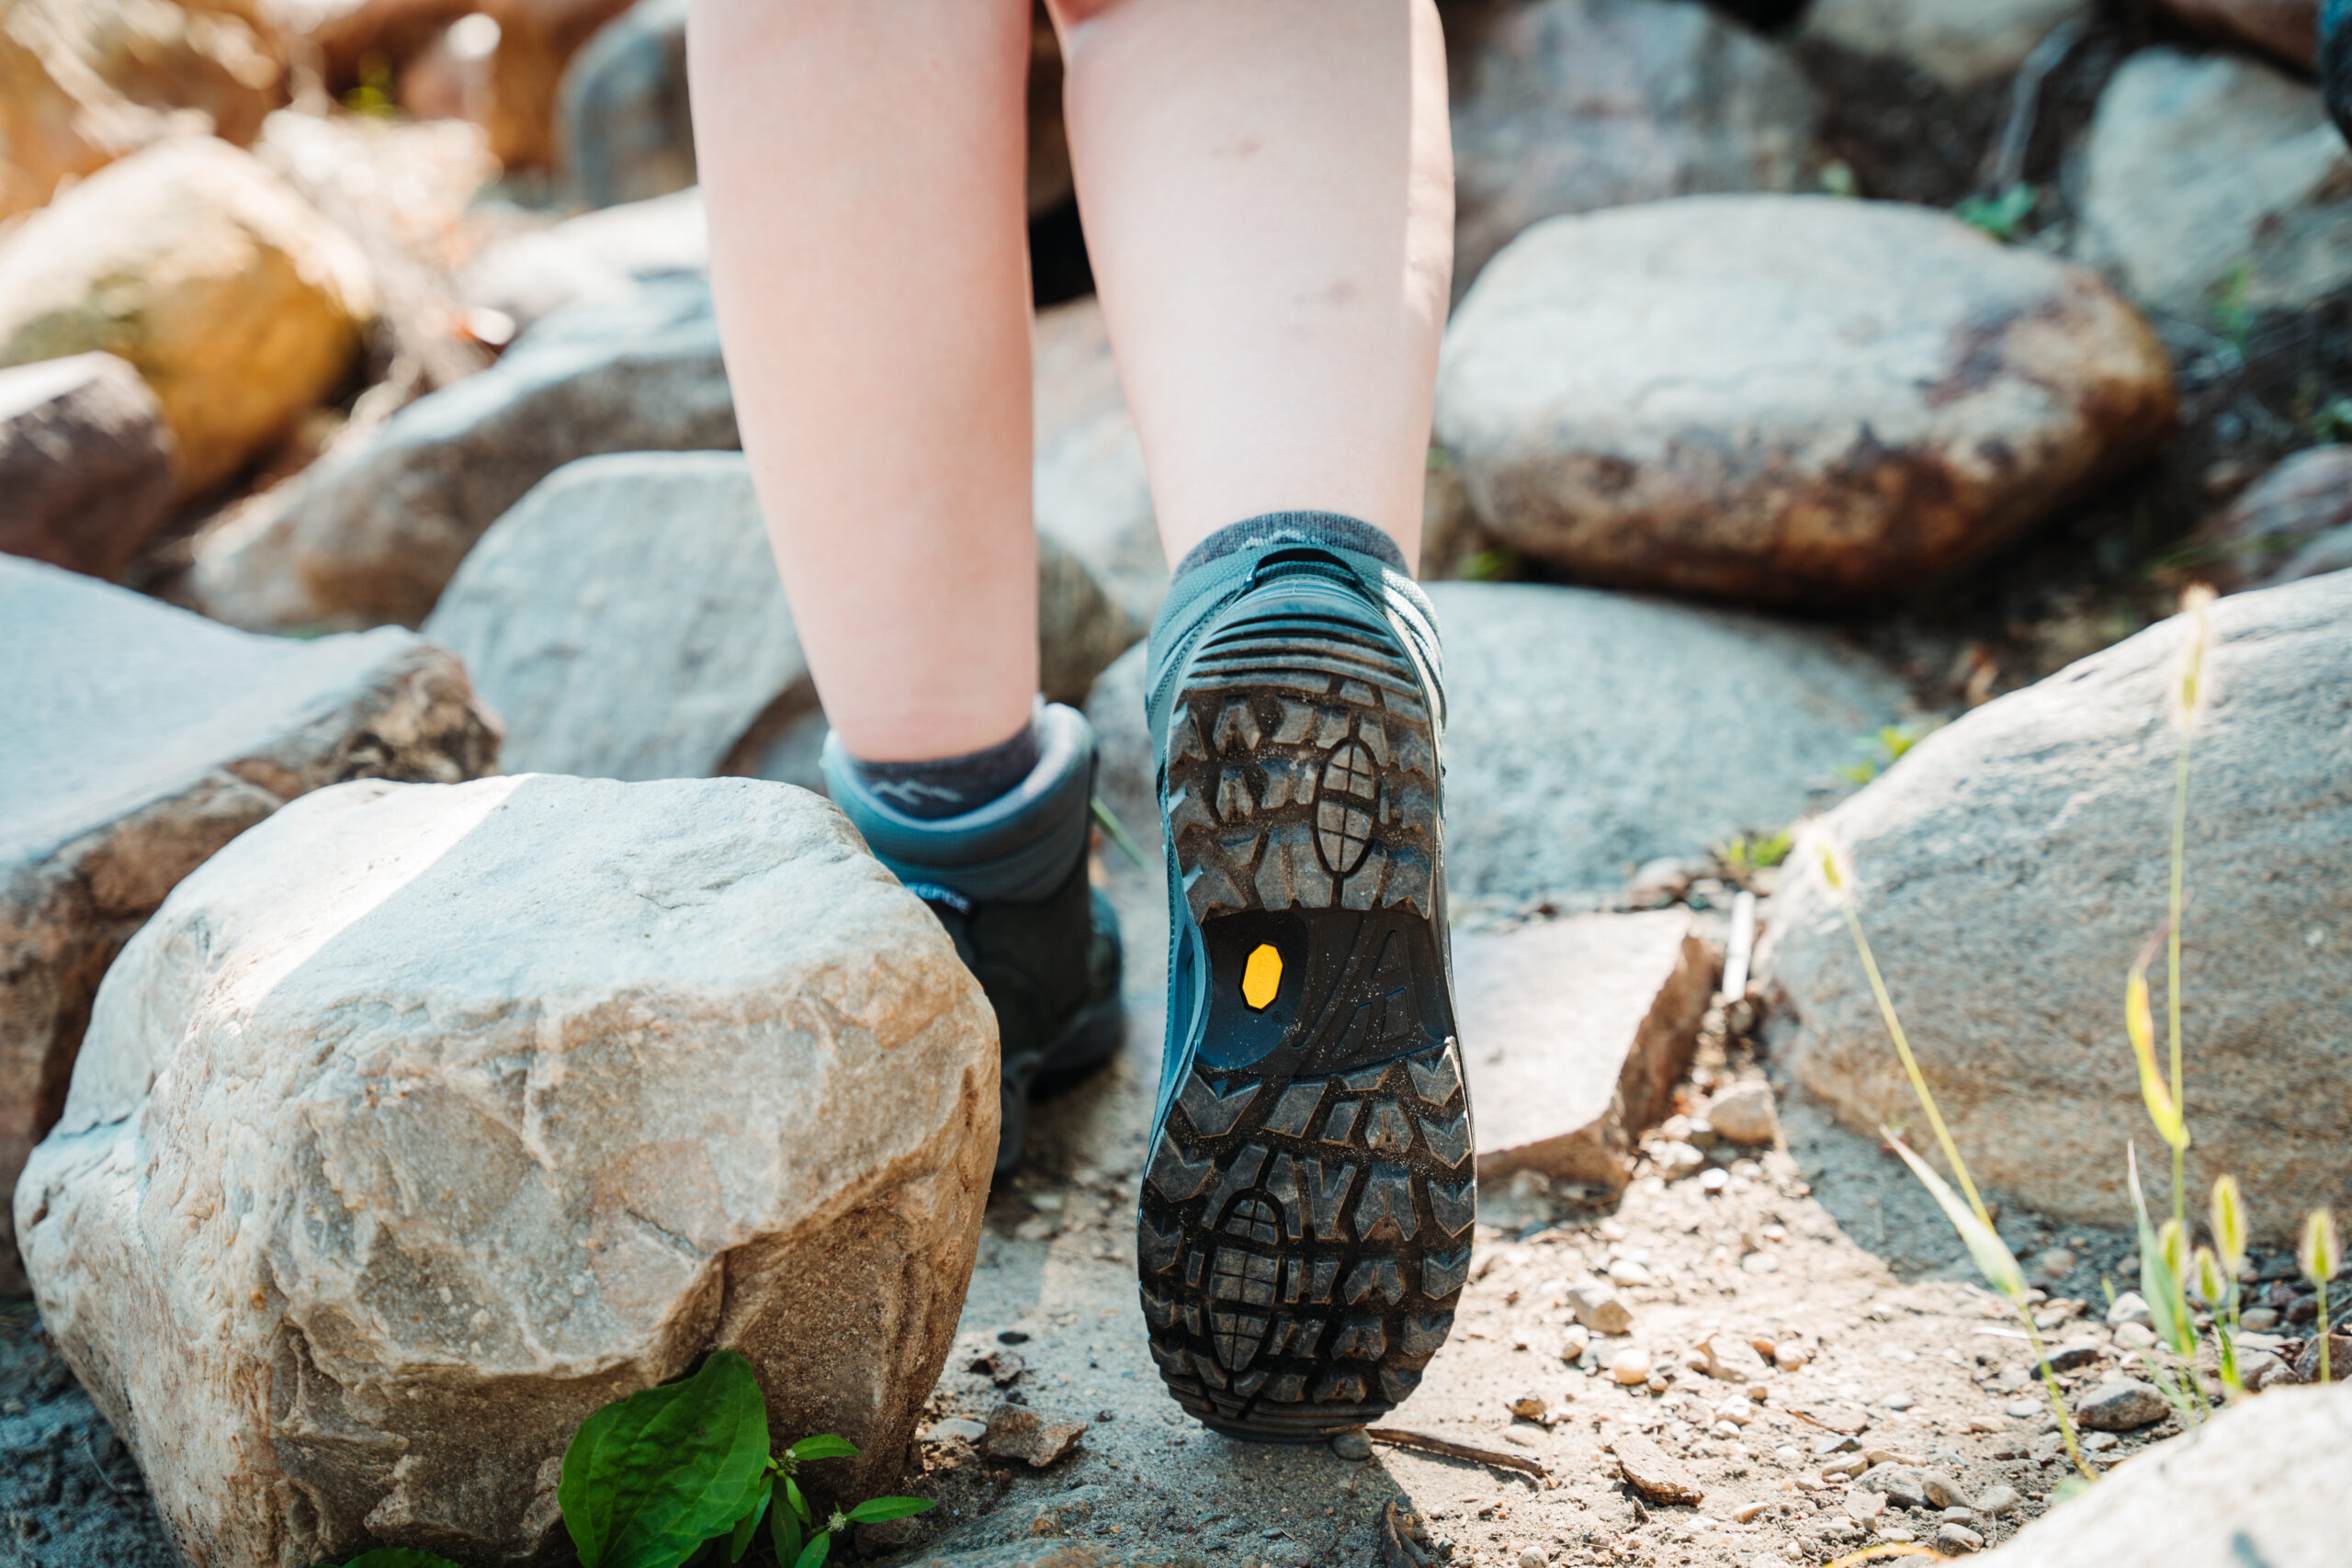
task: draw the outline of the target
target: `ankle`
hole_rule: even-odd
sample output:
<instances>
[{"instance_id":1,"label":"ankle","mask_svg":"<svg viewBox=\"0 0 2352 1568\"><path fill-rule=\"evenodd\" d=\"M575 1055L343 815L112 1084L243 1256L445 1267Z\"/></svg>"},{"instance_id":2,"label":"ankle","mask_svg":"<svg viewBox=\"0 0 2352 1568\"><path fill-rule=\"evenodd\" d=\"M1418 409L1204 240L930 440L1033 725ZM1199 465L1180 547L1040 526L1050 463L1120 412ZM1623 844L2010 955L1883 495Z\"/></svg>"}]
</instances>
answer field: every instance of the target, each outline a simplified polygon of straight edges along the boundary
<instances>
[{"instance_id":1,"label":"ankle","mask_svg":"<svg viewBox=\"0 0 2352 1568\"><path fill-rule=\"evenodd\" d=\"M1041 699L1034 703L1029 719L1011 736L990 746L958 755L919 761L869 761L842 751L842 761L865 790L907 817L930 821L967 815L1018 787L1036 768L1042 753L1040 721L1044 706Z\"/></svg>"},{"instance_id":2,"label":"ankle","mask_svg":"<svg viewBox=\"0 0 2352 1568\"><path fill-rule=\"evenodd\" d=\"M1176 580L1229 555L1271 545L1295 545L1341 548L1381 560L1396 571L1411 577L1413 570L1397 540L1372 525L1341 513L1306 511L1289 511L1261 514L1220 528L1197 542L1178 563L1172 575Z\"/></svg>"}]
</instances>

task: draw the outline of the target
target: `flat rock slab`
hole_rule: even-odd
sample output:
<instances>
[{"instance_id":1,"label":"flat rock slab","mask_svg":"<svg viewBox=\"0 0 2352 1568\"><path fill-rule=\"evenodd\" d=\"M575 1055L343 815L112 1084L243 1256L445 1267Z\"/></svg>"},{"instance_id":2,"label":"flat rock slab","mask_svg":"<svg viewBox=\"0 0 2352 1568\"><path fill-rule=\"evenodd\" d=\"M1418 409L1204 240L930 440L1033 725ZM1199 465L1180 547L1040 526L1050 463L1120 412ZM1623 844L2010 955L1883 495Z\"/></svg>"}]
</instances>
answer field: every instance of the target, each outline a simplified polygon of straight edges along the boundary
<instances>
[{"instance_id":1,"label":"flat rock slab","mask_svg":"<svg viewBox=\"0 0 2352 1568\"><path fill-rule=\"evenodd\" d=\"M491 771L498 735L451 656L396 629L301 642L250 636L56 568L0 558L0 1191L12 1186L29 1149L58 1116L99 980L118 953L176 884L222 846L293 798L330 784L367 776L455 782ZM6 1216L0 1213L0 1294L13 1293L18 1279Z\"/></svg>"},{"instance_id":2,"label":"flat rock slab","mask_svg":"<svg viewBox=\"0 0 2352 1568\"><path fill-rule=\"evenodd\" d=\"M2016 71L2040 41L2058 25L2089 9L2089 0L1969 0L1957 6L1942 0L1813 0L1801 24L1802 34L1861 54L1900 59L1923 70L1949 87L1963 91L1995 81Z\"/></svg>"},{"instance_id":3,"label":"flat rock slab","mask_svg":"<svg viewBox=\"0 0 2352 1568\"><path fill-rule=\"evenodd\" d=\"M1581 916L1497 932L1458 932L1453 943L1464 1058L1475 1107L1478 1175L1487 1179L1521 1168L1618 1191L1631 1176L1638 1134L1668 1112L1671 1086L1687 1068L1714 986L1716 957L1684 910Z\"/></svg>"},{"instance_id":4,"label":"flat rock slab","mask_svg":"<svg viewBox=\"0 0 2352 1568\"><path fill-rule=\"evenodd\" d=\"M1527 227L1546 218L1704 192L1786 191L1798 186L1819 109L1813 89L1781 49L1699 4L1682 0L1544 0L1533 5L1458 7L1448 18L1449 51L1459 57L1451 109L1455 179L1454 293L1459 298L1492 256Z\"/></svg>"},{"instance_id":5,"label":"flat rock slab","mask_svg":"<svg viewBox=\"0 0 2352 1568\"><path fill-rule=\"evenodd\" d=\"M1771 1050L1858 1131L1917 1116L1917 1105L1817 862L1821 844L1842 845L1860 886L1859 911L1942 1114L1979 1183L2063 1219L2129 1225L2125 1143L2139 1141L2143 1176L2164 1190L2120 1015L2126 970L2167 913L2168 843L2178 739L2166 705L2188 627L2178 616L1974 711L1928 738L1798 841L1758 960L1773 996ZM2283 1237L2314 1204L2352 1205L2352 1079L2345 1073L2346 1021L2352 1010L2352 572L2222 598L2211 608L2211 703L2197 725L2189 781L2183 988L2191 1191L2201 1195L2224 1170L2238 1176L2261 1230Z\"/></svg>"},{"instance_id":6,"label":"flat rock slab","mask_svg":"<svg viewBox=\"0 0 2352 1568\"><path fill-rule=\"evenodd\" d=\"M1696 197L1545 221L1521 236L1487 269L1447 328L1435 407L1438 438L1456 457L1478 520L1514 547L1593 581L1771 604L1840 601L1917 589L1975 562L2147 451L2170 426L2176 400L2169 362L2141 319L2093 274L2024 249L2002 247L1957 220L1922 209L1818 197Z\"/></svg>"},{"instance_id":7,"label":"flat rock slab","mask_svg":"<svg viewBox=\"0 0 2352 1568\"><path fill-rule=\"evenodd\" d=\"M605 452L729 449L741 446L707 281L695 276L652 279L624 297L560 310L524 335L495 367L409 404L369 436L250 502L198 536L188 589L198 607L220 619L255 630L348 629L389 623L420 625L481 534L548 473L576 458Z\"/></svg>"},{"instance_id":8,"label":"flat rock slab","mask_svg":"<svg viewBox=\"0 0 2352 1568\"><path fill-rule=\"evenodd\" d=\"M819 714L819 705L742 454L731 452L612 454L571 463L533 489L471 551L422 630L429 639L459 654L506 728L505 770L641 780L756 772L774 741ZM1046 693L1057 700L1080 700L1096 674L1135 635L1132 621L1099 587L1083 564L1046 538L1039 541L1039 638Z\"/></svg>"},{"instance_id":9,"label":"flat rock slab","mask_svg":"<svg viewBox=\"0 0 2352 1568\"><path fill-rule=\"evenodd\" d=\"M2236 291L2241 305L2293 309L2307 306L2352 281L2352 156L2312 88L2264 63L2222 52L2195 56L2157 47L2135 53L2118 70L2102 93L2083 153L2084 196L2074 250L2080 260L2110 275L2133 298L2205 329L2223 290Z\"/></svg>"},{"instance_id":10,"label":"flat rock slab","mask_svg":"<svg viewBox=\"0 0 2352 1568\"><path fill-rule=\"evenodd\" d=\"M1447 880L1457 915L1482 904L1511 911L1540 898L1616 897L1633 869L1659 857L1698 855L1738 832L1778 829L1833 797L1856 740L1896 717L1907 692L1886 667L1824 632L1742 613L1686 607L1580 588L1442 582L1426 585L1443 634L1449 719L1444 735ZM1087 705L1103 750L1098 788L1142 844L1156 842L1159 828L1142 705L1147 649L1137 646L1106 670Z\"/></svg>"},{"instance_id":11,"label":"flat rock slab","mask_svg":"<svg viewBox=\"0 0 2352 1568\"><path fill-rule=\"evenodd\" d=\"M2008 1545L1978 1560L1986 1568L2107 1568L2120 1562L2164 1562L2215 1568L2258 1562L2268 1568L2331 1568L2343 1562L2346 1497L2352 1497L2352 1383L2324 1387L2277 1389L2229 1406L2186 1436L2143 1453L2088 1492L2030 1525Z\"/></svg>"},{"instance_id":12,"label":"flat rock slab","mask_svg":"<svg viewBox=\"0 0 2352 1568\"><path fill-rule=\"evenodd\" d=\"M130 363L107 353L89 353L0 370L0 492L7 501L0 515L0 552L37 559L104 579L115 579L167 519L177 485L176 442L163 422L161 403Z\"/></svg>"},{"instance_id":13,"label":"flat rock slab","mask_svg":"<svg viewBox=\"0 0 2352 1568\"><path fill-rule=\"evenodd\" d=\"M356 782L296 801L185 880L107 976L62 1122L28 1165L15 1210L43 1323L137 1461L182 1558L232 1568L344 1560L374 1546L427 1547L471 1562L542 1561L558 1550L557 1461L581 1419L607 1401L675 1376L718 1346L752 1359L778 1433L839 1432L865 1452L824 1477L854 1497L886 1489L945 1357L968 1277L997 1134L994 1017L935 919L877 863L829 803L749 779L630 784L533 775L445 786Z\"/></svg>"},{"instance_id":14,"label":"flat rock slab","mask_svg":"<svg viewBox=\"0 0 2352 1568\"><path fill-rule=\"evenodd\" d=\"M1647 1438L1625 1434L1613 1438L1611 1446L1622 1477L1643 1499L1653 1504L1695 1506L1703 1501L1704 1493L1684 1464L1671 1458Z\"/></svg>"}]
</instances>

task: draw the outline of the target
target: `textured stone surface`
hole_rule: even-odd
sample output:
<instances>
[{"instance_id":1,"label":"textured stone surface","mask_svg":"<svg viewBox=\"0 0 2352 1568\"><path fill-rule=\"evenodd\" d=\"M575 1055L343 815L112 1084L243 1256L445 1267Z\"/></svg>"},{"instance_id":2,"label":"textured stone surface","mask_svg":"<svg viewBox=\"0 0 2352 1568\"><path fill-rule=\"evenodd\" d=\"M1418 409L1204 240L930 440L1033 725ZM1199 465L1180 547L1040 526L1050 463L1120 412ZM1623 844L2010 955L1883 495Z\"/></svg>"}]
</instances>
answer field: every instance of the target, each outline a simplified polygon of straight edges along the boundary
<instances>
[{"instance_id":1,"label":"textured stone surface","mask_svg":"<svg viewBox=\"0 0 2352 1568\"><path fill-rule=\"evenodd\" d=\"M1429 585L1445 643L1448 719L1444 739L1447 880L1453 906L1517 906L1549 896L1616 894L1634 867L1665 855L1697 855L1737 832L1779 829L1829 795L1857 739L1893 720L1905 698L1902 684L1883 666L1824 633L1747 614L1679 606L1577 588L1443 582ZM1102 743L1101 792L1147 848L1157 839L1152 762L1141 713L1147 649L1137 646L1105 671L1087 705Z\"/></svg>"},{"instance_id":2,"label":"textured stone surface","mask_svg":"<svg viewBox=\"0 0 2352 1568\"><path fill-rule=\"evenodd\" d=\"M1716 961L1684 910L1581 916L1497 932L1457 932L1453 946L1464 1064L1475 1106L1478 1174L1483 1180L1524 1168L1617 1190L1631 1177L1636 1136L1670 1111L1670 1088L1687 1067L1713 987Z\"/></svg>"},{"instance_id":3,"label":"textured stone surface","mask_svg":"<svg viewBox=\"0 0 2352 1568\"><path fill-rule=\"evenodd\" d=\"M1539 4L1465 6L1449 20L1449 46L1455 59L1452 122L1455 164L1456 235L1453 286L1457 299L1493 254L1531 224L1554 216L1701 192L1790 190L1797 186L1818 109L1812 90L1778 47L1688 0L1542 0Z\"/></svg>"},{"instance_id":4,"label":"textured stone surface","mask_svg":"<svg viewBox=\"0 0 2352 1568\"><path fill-rule=\"evenodd\" d=\"M2324 1388L2279 1389L2224 1409L2211 1423L2137 1457L2091 1491L2027 1526L2011 1543L1979 1560L1986 1568L2108 1568L2120 1562L2162 1562L2188 1568L2236 1568L2257 1562L2267 1568L2333 1568L2344 1559L2345 1499L2352 1495L2352 1383Z\"/></svg>"},{"instance_id":5,"label":"textured stone surface","mask_svg":"<svg viewBox=\"0 0 2352 1568\"><path fill-rule=\"evenodd\" d=\"M374 289L359 250L251 155L211 138L185 138L157 143L88 177L0 241L0 366L101 350L129 360L155 390L177 444L184 495L213 486L288 432L295 418L337 387L359 349L361 328L373 314Z\"/></svg>"},{"instance_id":6,"label":"textured stone surface","mask_svg":"<svg viewBox=\"0 0 2352 1568\"><path fill-rule=\"evenodd\" d=\"M458 283L469 304L499 310L526 328L568 305L621 299L649 279L673 273L706 273L708 265L708 235L705 206L698 186L651 198L606 208L490 243L467 263Z\"/></svg>"},{"instance_id":7,"label":"textured stone surface","mask_svg":"<svg viewBox=\"0 0 2352 1568\"><path fill-rule=\"evenodd\" d=\"M2328 446L2312 448L2285 459L2239 498L2210 532L2208 541L2222 552L2222 565L2243 588L2267 587L2352 568L2352 446Z\"/></svg>"},{"instance_id":8,"label":"textured stone surface","mask_svg":"<svg viewBox=\"0 0 2352 1568\"><path fill-rule=\"evenodd\" d=\"M1515 547L1596 581L1770 603L1855 599L1917 589L1980 559L2147 450L2171 424L2175 397L2168 362L2144 323L2095 276L2027 250L2004 248L1955 220L1918 209L1817 197L1714 196L1550 220L1523 235L1489 266L1448 327L1437 394L1437 433L1460 463L1480 521Z\"/></svg>"},{"instance_id":9,"label":"textured stone surface","mask_svg":"<svg viewBox=\"0 0 2352 1568\"><path fill-rule=\"evenodd\" d=\"M2171 1412L2162 1393L2153 1385L2132 1378L2118 1376L2106 1379L2078 1397L2075 1414L2082 1426L2092 1430L2128 1431L2156 1423Z\"/></svg>"},{"instance_id":10,"label":"textured stone surface","mask_svg":"<svg viewBox=\"0 0 2352 1568\"><path fill-rule=\"evenodd\" d=\"M269 491L198 537L188 591L205 612L234 625L266 630L421 623L479 536L542 478L574 458L602 452L730 448L740 445L706 281L684 276L650 283L623 299L560 311L526 334L496 367L405 407L371 437Z\"/></svg>"},{"instance_id":11,"label":"textured stone surface","mask_svg":"<svg viewBox=\"0 0 2352 1568\"><path fill-rule=\"evenodd\" d=\"M752 771L771 742L819 706L743 459L740 453L626 453L581 460L552 474L498 522L469 557L423 629L425 637L458 653L506 729L505 771L561 773L635 781ZM1080 700L1094 676L1132 634L1125 615L1097 589L1082 566L1041 540L1039 635L1046 693L1057 700Z\"/></svg>"},{"instance_id":12,"label":"textured stone surface","mask_svg":"<svg viewBox=\"0 0 2352 1568\"><path fill-rule=\"evenodd\" d=\"M1705 1495L1687 1468L1645 1437L1629 1434L1616 1437L1611 1445L1621 1474L1631 1488L1651 1504L1697 1506Z\"/></svg>"},{"instance_id":13,"label":"textured stone surface","mask_svg":"<svg viewBox=\"0 0 2352 1568\"><path fill-rule=\"evenodd\" d=\"M552 1497L557 1459L581 1418L607 1400L678 1374L714 1346L746 1353L768 1393L773 1430L842 1433L866 1454L824 1477L854 1496L888 1488L949 1343L970 1267L997 1129L993 1016L935 920L870 857L831 806L784 786L738 780L628 784L536 775L445 787L356 783L298 801L191 876L124 953L101 997L63 1120L29 1165L15 1209L44 1323L138 1461L186 1561L260 1565L342 1560L372 1544L419 1546L478 1563L570 1560Z\"/></svg>"},{"instance_id":14,"label":"textured stone surface","mask_svg":"<svg viewBox=\"0 0 2352 1568\"><path fill-rule=\"evenodd\" d=\"M696 171L685 66L686 0L639 0L596 32L564 69L558 104L558 175L565 186L594 208L656 197L696 184Z\"/></svg>"},{"instance_id":15,"label":"textured stone surface","mask_svg":"<svg viewBox=\"0 0 2352 1568\"><path fill-rule=\"evenodd\" d=\"M33 1144L57 1118L100 978L121 948L176 884L224 844L299 795L347 779L374 776L432 781L471 779L493 766L497 738L453 658L395 630L301 643L254 637L53 568L0 558L0 731L12 739L0 749L0 1191L10 1186ZM17 1268L7 1225L0 1222L0 1297L13 1293Z\"/></svg>"},{"instance_id":16,"label":"textured stone surface","mask_svg":"<svg viewBox=\"0 0 2352 1568\"><path fill-rule=\"evenodd\" d=\"M2101 96L2083 154L2085 186L2075 254L2110 276L2134 299L2204 326L2224 293L2257 308L2299 308L2352 282L2352 156L2312 88L2257 62L2221 52L2195 57L2162 47L2136 52L2116 72Z\"/></svg>"},{"instance_id":17,"label":"textured stone surface","mask_svg":"<svg viewBox=\"0 0 2352 1568\"><path fill-rule=\"evenodd\" d=\"M107 579L115 579L167 518L177 482L175 446L154 394L125 360L96 352L0 370L0 550Z\"/></svg>"},{"instance_id":18,"label":"textured stone surface","mask_svg":"<svg viewBox=\"0 0 2352 1568\"><path fill-rule=\"evenodd\" d=\"M1860 53L1898 57L1918 66L1950 86L1965 90L2012 73L2052 28L2089 8L2089 0L1812 0L1802 25L1804 34Z\"/></svg>"},{"instance_id":19,"label":"textured stone surface","mask_svg":"<svg viewBox=\"0 0 2352 1568\"><path fill-rule=\"evenodd\" d=\"M1715 1096L1708 1104L1705 1117L1716 1134L1735 1144L1749 1146L1770 1145L1776 1140L1779 1130L1775 1100L1770 1086L1760 1081L1744 1082Z\"/></svg>"},{"instance_id":20,"label":"textured stone surface","mask_svg":"<svg viewBox=\"0 0 2352 1568\"><path fill-rule=\"evenodd\" d=\"M2058 1217L2128 1224L2124 1143L2138 1139L2144 1179L2165 1189L2120 1017L2126 969L2165 916L2168 835L2177 742L2165 701L2185 625L2176 618L1978 709L1928 738L1800 840L1772 912L1760 967L1774 994L1772 1052L1858 1129L1917 1113L1817 863L1817 844L1833 840L1851 854L1863 920L1932 1090L1978 1182ZM2262 1231L2282 1236L2312 1204L2352 1205L2352 1173L2342 1155L2352 1130L2352 1078L2345 1069L2352 979L2352 891L2338 873L2352 852L2352 573L2222 598L2212 609L2211 704L2197 729L2188 807L2184 998L2190 1188L2200 1195L2222 1171L2236 1173Z\"/></svg>"}]
</instances>

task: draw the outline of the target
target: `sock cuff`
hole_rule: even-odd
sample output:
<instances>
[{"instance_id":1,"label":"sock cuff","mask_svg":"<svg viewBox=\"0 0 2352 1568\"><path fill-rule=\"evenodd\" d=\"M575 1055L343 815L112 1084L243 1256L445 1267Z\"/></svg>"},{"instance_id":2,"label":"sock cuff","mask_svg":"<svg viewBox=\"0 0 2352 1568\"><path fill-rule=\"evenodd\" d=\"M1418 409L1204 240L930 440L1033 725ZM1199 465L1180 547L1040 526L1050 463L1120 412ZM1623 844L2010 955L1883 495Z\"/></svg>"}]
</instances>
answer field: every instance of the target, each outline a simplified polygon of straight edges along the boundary
<instances>
[{"instance_id":1,"label":"sock cuff","mask_svg":"<svg viewBox=\"0 0 2352 1568\"><path fill-rule=\"evenodd\" d=\"M843 761L869 795L887 802L904 815L927 820L967 815L1019 785L1035 771L1042 752L1041 731L1045 705L1038 697L1025 724L1004 740L961 755L911 761L870 761L843 752Z\"/></svg>"},{"instance_id":2,"label":"sock cuff","mask_svg":"<svg viewBox=\"0 0 2352 1568\"><path fill-rule=\"evenodd\" d=\"M1340 513L1311 511L1287 511L1261 514L1222 527L1201 540L1179 562L1172 575L1177 579L1228 555L1271 544L1295 544L1342 548L1378 558L1408 578L1413 574L1397 544L1385 533L1361 520Z\"/></svg>"}]
</instances>

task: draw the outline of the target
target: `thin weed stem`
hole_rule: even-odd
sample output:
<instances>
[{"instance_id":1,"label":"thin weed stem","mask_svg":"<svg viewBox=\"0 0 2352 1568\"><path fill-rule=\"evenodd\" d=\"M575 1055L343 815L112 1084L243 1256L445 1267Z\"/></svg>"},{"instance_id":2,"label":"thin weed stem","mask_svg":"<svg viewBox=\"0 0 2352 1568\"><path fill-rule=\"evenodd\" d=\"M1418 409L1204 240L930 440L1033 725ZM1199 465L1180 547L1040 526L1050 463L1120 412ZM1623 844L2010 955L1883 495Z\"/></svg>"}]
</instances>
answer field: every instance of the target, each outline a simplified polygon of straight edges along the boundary
<instances>
[{"instance_id":1,"label":"thin weed stem","mask_svg":"<svg viewBox=\"0 0 2352 1568\"><path fill-rule=\"evenodd\" d=\"M2316 1324L2319 1339L2319 1365L2320 1382L2324 1385L2331 1382L2330 1344L2334 1332L2328 1306L2327 1280L2323 1278L2317 1281Z\"/></svg>"},{"instance_id":2,"label":"thin weed stem","mask_svg":"<svg viewBox=\"0 0 2352 1568\"><path fill-rule=\"evenodd\" d=\"M2169 883L2169 914L2167 936L2167 1004L2171 1090L2174 1103L2185 1122L2181 1003L2181 935L2185 874L2185 838L2191 734L2183 729L2177 762ZM2186 1231L2185 1147L2176 1143L2172 1148L2174 1216Z\"/></svg>"},{"instance_id":3,"label":"thin weed stem","mask_svg":"<svg viewBox=\"0 0 2352 1568\"><path fill-rule=\"evenodd\" d=\"M2072 1417L2065 1404L2063 1393L2026 1301L2012 1297L2012 1303L2018 1312L2028 1337L2030 1350L2059 1423L2062 1438L2070 1459L2080 1474L2091 1481L2098 1480L2098 1472L2089 1466L2078 1445Z\"/></svg>"},{"instance_id":4,"label":"thin weed stem","mask_svg":"<svg viewBox=\"0 0 2352 1568\"><path fill-rule=\"evenodd\" d=\"M1917 1096L1931 1125L1942 1151L1977 1217L1991 1228L1993 1222L1943 1121L1917 1064L1849 897L1841 888L1838 902L1884 1021Z\"/></svg>"}]
</instances>

